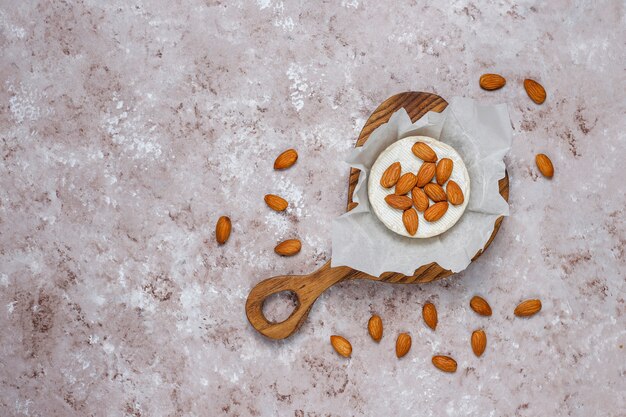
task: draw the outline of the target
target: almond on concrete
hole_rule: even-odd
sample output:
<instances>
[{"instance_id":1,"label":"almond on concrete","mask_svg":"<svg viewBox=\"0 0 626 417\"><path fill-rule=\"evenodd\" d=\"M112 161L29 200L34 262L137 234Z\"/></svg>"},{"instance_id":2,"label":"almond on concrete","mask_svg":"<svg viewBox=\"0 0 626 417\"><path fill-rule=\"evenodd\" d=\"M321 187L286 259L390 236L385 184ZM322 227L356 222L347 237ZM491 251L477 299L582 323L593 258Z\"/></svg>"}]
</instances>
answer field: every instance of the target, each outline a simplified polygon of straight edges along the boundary
<instances>
[{"instance_id":1,"label":"almond on concrete","mask_svg":"<svg viewBox=\"0 0 626 417\"><path fill-rule=\"evenodd\" d=\"M457 369L457 365L456 361L452 358L448 356L437 355L432 357L432 361L433 365L439 369L445 372L454 373Z\"/></svg>"},{"instance_id":2,"label":"almond on concrete","mask_svg":"<svg viewBox=\"0 0 626 417\"><path fill-rule=\"evenodd\" d=\"M275 248L276 253L282 256L292 256L300 252L301 248L301 242L297 239L290 239L282 242L278 244Z\"/></svg>"},{"instance_id":3,"label":"almond on concrete","mask_svg":"<svg viewBox=\"0 0 626 417\"><path fill-rule=\"evenodd\" d=\"M436 164L436 180L439 185L443 185L449 178L453 170L453 161L448 158L443 158Z\"/></svg>"},{"instance_id":4,"label":"almond on concrete","mask_svg":"<svg viewBox=\"0 0 626 417\"><path fill-rule=\"evenodd\" d=\"M419 220L417 212L413 208L409 208L403 212L402 220L405 227L408 233L413 237L416 233L418 228Z\"/></svg>"},{"instance_id":5,"label":"almond on concrete","mask_svg":"<svg viewBox=\"0 0 626 417\"><path fill-rule=\"evenodd\" d=\"M220 244L224 244L228 239L230 235L232 227L230 218L226 216L221 216L216 223L216 227L215 231L216 241Z\"/></svg>"},{"instance_id":6,"label":"almond on concrete","mask_svg":"<svg viewBox=\"0 0 626 417\"><path fill-rule=\"evenodd\" d=\"M405 210L409 209L413 203L412 199L406 196L403 196L392 194L385 196L385 200L388 205L396 209Z\"/></svg>"},{"instance_id":7,"label":"almond on concrete","mask_svg":"<svg viewBox=\"0 0 626 417\"><path fill-rule=\"evenodd\" d=\"M480 87L486 90L496 90L502 88L506 83L505 78L498 74L484 74L479 78L479 83Z\"/></svg>"},{"instance_id":8,"label":"almond on concrete","mask_svg":"<svg viewBox=\"0 0 626 417\"><path fill-rule=\"evenodd\" d=\"M438 202L429 207L424 213L424 218L426 221L433 222L439 220L446 212L448 208L448 202Z\"/></svg>"},{"instance_id":9,"label":"almond on concrete","mask_svg":"<svg viewBox=\"0 0 626 417\"><path fill-rule=\"evenodd\" d=\"M447 201L447 197L446 193L442 187L438 184L434 183L429 183L424 186L424 191L427 196L435 202Z\"/></svg>"},{"instance_id":10,"label":"almond on concrete","mask_svg":"<svg viewBox=\"0 0 626 417\"><path fill-rule=\"evenodd\" d=\"M437 162L437 156L434 150L430 146L423 142L416 142L412 147L412 151L414 155L426 162Z\"/></svg>"},{"instance_id":11,"label":"almond on concrete","mask_svg":"<svg viewBox=\"0 0 626 417\"><path fill-rule=\"evenodd\" d=\"M373 340L377 342L381 340L383 333L383 326L382 319L378 315L374 315L369 319L368 326L368 331Z\"/></svg>"},{"instance_id":12,"label":"almond on concrete","mask_svg":"<svg viewBox=\"0 0 626 417\"><path fill-rule=\"evenodd\" d=\"M542 306L541 301L537 299L530 299L524 301L517 306L514 311L514 314L519 317L528 317L533 315L537 313L541 310Z\"/></svg>"},{"instance_id":13,"label":"almond on concrete","mask_svg":"<svg viewBox=\"0 0 626 417\"><path fill-rule=\"evenodd\" d=\"M398 358L405 356L409 351L411 347L412 342L411 337L408 333L399 333L396 343L396 354Z\"/></svg>"},{"instance_id":14,"label":"almond on concrete","mask_svg":"<svg viewBox=\"0 0 626 417\"><path fill-rule=\"evenodd\" d=\"M482 316L492 316L492 310L490 306L487 301L483 298L479 296L474 296L470 301L470 305L471 309L475 311L478 314Z\"/></svg>"},{"instance_id":15,"label":"almond on concrete","mask_svg":"<svg viewBox=\"0 0 626 417\"><path fill-rule=\"evenodd\" d=\"M426 303L423 307L422 312L423 318L425 323L433 330L435 330L438 322L438 319L436 307L431 303Z\"/></svg>"},{"instance_id":16,"label":"almond on concrete","mask_svg":"<svg viewBox=\"0 0 626 417\"><path fill-rule=\"evenodd\" d=\"M266 194L268 195L265 195L264 199L267 205L272 209L276 211L284 211L288 206L288 202L280 196L271 194Z\"/></svg>"},{"instance_id":17,"label":"almond on concrete","mask_svg":"<svg viewBox=\"0 0 626 417\"><path fill-rule=\"evenodd\" d=\"M279 170L288 168L295 164L298 158L298 155L295 149L288 149L279 155L276 159L274 163L274 169Z\"/></svg>"},{"instance_id":18,"label":"almond on concrete","mask_svg":"<svg viewBox=\"0 0 626 417\"><path fill-rule=\"evenodd\" d=\"M550 159L547 155L543 154L537 154L535 160L536 160L536 164L538 168L542 175L548 178L552 178L554 174L554 168L552 163Z\"/></svg>"},{"instance_id":19,"label":"almond on concrete","mask_svg":"<svg viewBox=\"0 0 626 417\"><path fill-rule=\"evenodd\" d=\"M418 177L411 173L406 173L400 177L396 184L395 191L395 195L405 195L414 188Z\"/></svg>"},{"instance_id":20,"label":"almond on concrete","mask_svg":"<svg viewBox=\"0 0 626 417\"><path fill-rule=\"evenodd\" d=\"M338 354L345 357L350 357L352 351L352 347L349 341L343 337L336 335L332 335L330 338L331 345Z\"/></svg>"},{"instance_id":21,"label":"almond on concrete","mask_svg":"<svg viewBox=\"0 0 626 417\"><path fill-rule=\"evenodd\" d=\"M431 181L435 175L436 170L436 166L434 163L426 162L421 165L418 171L417 175L417 179L416 186L422 188Z\"/></svg>"},{"instance_id":22,"label":"almond on concrete","mask_svg":"<svg viewBox=\"0 0 626 417\"><path fill-rule=\"evenodd\" d=\"M524 79L524 87L529 97L537 104L542 104L545 100L547 95L545 90L543 86L537 82L531 79Z\"/></svg>"},{"instance_id":23,"label":"almond on concrete","mask_svg":"<svg viewBox=\"0 0 626 417\"><path fill-rule=\"evenodd\" d=\"M458 205L463 204L464 200L464 195L459 185L454 181L450 180L446 186L446 190L447 198L450 203L454 205Z\"/></svg>"},{"instance_id":24,"label":"almond on concrete","mask_svg":"<svg viewBox=\"0 0 626 417\"><path fill-rule=\"evenodd\" d=\"M486 348L487 340L485 332L482 330L477 330L472 333L471 340L471 346L473 351L476 356L480 357L484 352Z\"/></svg>"},{"instance_id":25,"label":"almond on concrete","mask_svg":"<svg viewBox=\"0 0 626 417\"><path fill-rule=\"evenodd\" d=\"M380 184L385 188L389 188L395 185L398 181L400 177L401 171L401 166L400 162L395 162L389 166L381 176Z\"/></svg>"},{"instance_id":26,"label":"almond on concrete","mask_svg":"<svg viewBox=\"0 0 626 417\"><path fill-rule=\"evenodd\" d=\"M416 187L412 190L411 194L414 206L420 212L424 212L428 208L430 203L428 198L424 191L420 187Z\"/></svg>"}]
</instances>

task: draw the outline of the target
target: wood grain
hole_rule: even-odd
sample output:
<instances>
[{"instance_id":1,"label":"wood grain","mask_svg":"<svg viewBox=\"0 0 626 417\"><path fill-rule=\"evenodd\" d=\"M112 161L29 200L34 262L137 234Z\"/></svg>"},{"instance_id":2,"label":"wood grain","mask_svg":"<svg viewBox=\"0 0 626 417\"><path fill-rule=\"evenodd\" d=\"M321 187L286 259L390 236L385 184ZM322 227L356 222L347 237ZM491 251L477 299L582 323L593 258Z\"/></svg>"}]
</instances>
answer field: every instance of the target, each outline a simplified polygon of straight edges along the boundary
<instances>
[{"instance_id":1,"label":"wood grain","mask_svg":"<svg viewBox=\"0 0 626 417\"><path fill-rule=\"evenodd\" d=\"M252 326L262 334L273 339L283 339L296 332L303 323L316 299L328 288L339 282L354 279L365 279L399 284L426 283L449 276L453 273L441 267L436 263L419 266L412 276L391 272L384 273L377 277L346 267L331 267L329 261L319 269L311 274L300 276L287 275L270 278L259 283L251 290L246 303L246 315ZM362 146L376 128L387 122L395 111L404 107L413 122L420 118L429 111L442 112L448 104L445 100L434 94L418 92L405 92L393 96L383 102L371 115L360 133L356 146ZM264 300L271 295L283 291L293 291L297 296L297 305L291 315L283 322L274 323L267 320L262 312ZM353 192L359 178L360 170L352 169L349 176L349 186L347 210L353 209L357 204L352 201ZM493 241L501 225L503 217L499 217L495 222L492 234L482 250L477 252L472 261L477 259ZM499 181L500 193L508 202L509 192L508 173Z\"/></svg>"}]
</instances>

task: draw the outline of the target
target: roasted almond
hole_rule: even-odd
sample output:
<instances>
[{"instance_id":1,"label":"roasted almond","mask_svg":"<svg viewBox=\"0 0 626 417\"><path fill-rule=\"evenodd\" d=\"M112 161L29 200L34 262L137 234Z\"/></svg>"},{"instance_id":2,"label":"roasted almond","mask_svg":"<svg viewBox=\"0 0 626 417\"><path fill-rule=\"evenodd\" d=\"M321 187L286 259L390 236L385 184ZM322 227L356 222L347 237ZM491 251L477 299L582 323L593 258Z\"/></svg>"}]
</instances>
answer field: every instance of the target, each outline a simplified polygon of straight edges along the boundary
<instances>
[{"instance_id":1,"label":"roasted almond","mask_svg":"<svg viewBox=\"0 0 626 417\"><path fill-rule=\"evenodd\" d=\"M297 160L298 156L297 152L293 149L288 149L279 155L276 159L274 163L274 169L278 170L290 168Z\"/></svg>"},{"instance_id":2,"label":"roasted almond","mask_svg":"<svg viewBox=\"0 0 626 417\"><path fill-rule=\"evenodd\" d=\"M443 158L436 164L436 180L439 185L443 185L449 178L453 170L453 161L448 158Z\"/></svg>"},{"instance_id":3,"label":"roasted almond","mask_svg":"<svg viewBox=\"0 0 626 417\"><path fill-rule=\"evenodd\" d=\"M457 364L455 360L448 356L437 355L432 357L432 362L434 366L443 371L452 373L456 372L457 368Z\"/></svg>"},{"instance_id":4,"label":"roasted almond","mask_svg":"<svg viewBox=\"0 0 626 417\"><path fill-rule=\"evenodd\" d=\"M537 299L530 299L524 301L517 306L514 311L514 314L519 317L526 317L531 316L537 313L541 310L542 306L541 301Z\"/></svg>"},{"instance_id":5,"label":"roasted almond","mask_svg":"<svg viewBox=\"0 0 626 417\"><path fill-rule=\"evenodd\" d=\"M480 357L484 353L486 346L487 342L486 333L482 330L477 330L472 333L471 340L471 346L473 351L476 356Z\"/></svg>"},{"instance_id":6,"label":"roasted almond","mask_svg":"<svg viewBox=\"0 0 626 417\"><path fill-rule=\"evenodd\" d=\"M496 90L502 88L506 83L505 78L497 74L483 74L479 80L480 87L486 90Z\"/></svg>"},{"instance_id":7,"label":"roasted almond","mask_svg":"<svg viewBox=\"0 0 626 417\"><path fill-rule=\"evenodd\" d=\"M431 303L427 303L423 306L422 313L424 322L433 330L435 330L438 322L438 319L436 307Z\"/></svg>"},{"instance_id":8,"label":"roasted almond","mask_svg":"<svg viewBox=\"0 0 626 417\"><path fill-rule=\"evenodd\" d=\"M437 156L434 150L430 146L423 142L416 142L412 147L412 151L414 155L426 162L437 162Z\"/></svg>"},{"instance_id":9,"label":"roasted almond","mask_svg":"<svg viewBox=\"0 0 626 417\"><path fill-rule=\"evenodd\" d=\"M385 196L385 200L388 205L394 208L402 210L406 210L411 207L413 202L410 197L392 194Z\"/></svg>"},{"instance_id":10,"label":"roasted almond","mask_svg":"<svg viewBox=\"0 0 626 417\"><path fill-rule=\"evenodd\" d=\"M276 211L283 211L288 207L288 203L286 200L279 196L271 194L267 194L269 195L265 195L264 199L267 205L272 209Z\"/></svg>"},{"instance_id":11,"label":"roasted almond","mask_svg":"<svg viewBox=\"0 0 626 417\"><path fill-rule=\"evenodd\" d=\"M454 205L461 205L464 201L464 195L459 185L454 181L450 180L446 186L446 190L447 198L450 203Z\"/></svg>"},{"instance_id":12,"label":"roasted almond","mask_svg":"<svg viewBox=\"0 0 626 417\"><path fill-rule=\"evenodd\" d=\"M408 333L400 333L397 338L396 345L396 354L398 358L405 356L409 351L411 347L412 342L411 337Z\"/></svg>"},{"instance_id":13,"label":"roasted almond","mask_svg":"<svg viewBox=\"0 0 626 417\"><path fill-rule=\"evenodd\" d=\"M447 199L446 193L442 187L438 184L434 183L429 183L424 186L424 191L427 196L432 200L436 202L446 201Z\"/></svg>"},{"instance_id":14,"label":"roasted almond","mask_svg":"<svg viewBox=\"0 0 626 417\"><path fill-rule=\"evenodd\" d=\"M448 202L438 202L429 207L424 213L424 218L426 221L433 222L439 220L446 212L448 208Z\"/></svg>"},{"instance_id":15,"label":"roasted almond","mask_svg":"<svg viewBox=\"0 0 626 417\"><path fill-rule=\"evenodd\" d=\"M278 244L275 248L275 252L280 255L285 256L292 256L300 252L301 248L301 242L297 239L290 239L282 242Z\"/></svg>"},{"instance_id":16,"label":"roasted almond","mask_svg":"<svg viewBox=\"0 0 626 417\"><path fill-rule=\"evenodd\" d=\"M395 162L388 167L382 175L380 181L381 186L385 188L389 188L395 185L398 181L400 177L401 171L401 166L400 162Z\"/></svg>"},{"instance_id":17,"label":"roasted almond","mask_svg":"<svg viewBox=\"0 0 626 417\"><path fill-rule=\"evenodd\" d=\"M404 195L411 191L413 187L415 187L416 182L417 178L414 174L410 173L405 173L407 174L402 175L397 182L395 189L395 195Z\"/></svg>"},{"instance_id":18,"label":"roasted almond","mask_svg":"<svg viewBox=\"0 0 626 417\"><path fill-rule=\"evenodd\" d=\"M373 340L377 342L381 340L383 333L383 326L382 319L378 315L374 315L369 319L368 326L368 331Z\"/></svg>"},{"instance_id":19,"label":"roasted almond","mask_svg":"<svg viewBox=\"0 0 626 417\"><path fill-rule=\"evenodd\" d=\"M474 296L470 301L470 306L472 310L473 310L478 314L482 316L491 316L492 312L491 308L487 301L483 298L479 296Z\"/></svg>"},{"instance_id":20,"label":"roasted almond","mask_svg":"<svg viewBox=\"0 0 626 417\"><path fill-rule=\"evenodd\" d=\"M436 167L435 163L424 162L421 166L417 174L417 179L416 186L421 188L431 181L435 175Z\"/></svg>"},{"instance_id":21,"label":"roasted almond","mask_svg":"<svg viewBox=\"0 0 626 417\"><path fill-rule=\"evenodd\" d=\"M545 101L546 97L546 92L543 86L537 82L531 79L524 79L524 87L529 97L537 104L541 104Z\"/></svg>"},{"instance_id":22,"label":"roasted almond","mask_svg":"<svg viewBox=\"0 0 626 417\"><path fill-rule=\"evenodd\" d=\"M552 178L554 174L554 168L552 163L550 159L547 155L543 154L537 154L535 160L536 160L536 164L538 168L542 175L548 178Z\"/></svg>"},{"instance_id":23,"label":"roasted almond","mask_svg":"<svg viewBox=\"0 0 626 417\"><path fill-rule=\"evenodd\" d=\"M412 236L417 232L419 220L417 212L413 208L409 208L403 212L402 220L405 227L408 233Z\"/></svg>"},{"instance_id":24,"label":"roasted almond","mask_svg":"<svg viewBox=\"0 0 626 417\"><path fill-rule=\"evenodd\" d=\"M416 209L420 212L424 212L429 206L429 200L423 189L418 187L414 187L411 193L413 203Z\"/></svg>"},{"instance_id":25,"label":"roasted almond","mask_svg":"<svg viewBox=\"0 0 626 417\"><path fill-rule=\"evenodd\" d=\"M338 354L345 357L350 357L352 351L352 347L349 341L343 337L336 335L332 335L330 338L331 345Z\"/></svg>"},{"instance_id":26,"label":"roasted almond","mask_svg":"<svg viewBox=\"0 0 626 417\"><path fill-rule=\"evenodd\" d=\"M215 231L216 241L220 244L224 244L228 239L230 235L232 227L230 218L226 216L221 216L216 223L216 227Z\"/></svg>"}]
</instances>

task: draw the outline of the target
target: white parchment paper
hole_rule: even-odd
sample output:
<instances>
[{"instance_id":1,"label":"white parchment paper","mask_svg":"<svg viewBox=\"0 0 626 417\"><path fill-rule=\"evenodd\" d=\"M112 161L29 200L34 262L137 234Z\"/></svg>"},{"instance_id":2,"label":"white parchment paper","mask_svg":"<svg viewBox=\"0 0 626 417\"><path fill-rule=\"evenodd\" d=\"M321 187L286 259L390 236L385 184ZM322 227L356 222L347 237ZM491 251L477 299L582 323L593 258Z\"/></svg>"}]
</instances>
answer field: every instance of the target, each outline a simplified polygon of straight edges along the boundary
<instances>
[{"instance_id":1,"label":"white parchment paper","mask_svg":"<svg viewBox=\"0 0 626 417\"><path fill-rule=\"evenodd\" d=\"M347 161L351 166L362 170L352 200L359 203L357 207L334 220L332 230L332 266L348 266L375 276L390 271L412 276L417 267L436 261L442 268L457 272L464 270L478 251L483 248L493 231L494 223L498 217L509 213L508 203L500 196L498 181L506 175L503 158L510 148L512 135L511 125L506 105L482 105L469 98L454 98L442 113L430 112L413 124L404 109L397 110L387 123L376 129L364 145L352 151ZM370 169L380 153L394 142L405 137L417 135L429 136L451 145L462 157L469 173L472 190L466 211L456 225L441 235L426 239L413 239L401 236L387 229L370 209L367 191L367 178Z\"/></svg>"}]
</instances>

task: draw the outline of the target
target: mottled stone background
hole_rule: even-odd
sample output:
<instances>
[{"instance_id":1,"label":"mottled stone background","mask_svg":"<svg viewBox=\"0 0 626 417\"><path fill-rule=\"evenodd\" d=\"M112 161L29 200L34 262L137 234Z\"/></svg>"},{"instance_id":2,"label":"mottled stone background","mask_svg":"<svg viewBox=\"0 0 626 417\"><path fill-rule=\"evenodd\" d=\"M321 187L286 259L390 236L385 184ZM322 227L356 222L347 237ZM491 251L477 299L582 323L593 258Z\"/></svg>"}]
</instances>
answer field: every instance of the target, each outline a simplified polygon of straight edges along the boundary
<instances>
[{"instance_id":1,"label":"mottled stone background","mask_svg":"<svg viewBox=\"0 0 626 417\"><path fill-rule=\"evenodd\" d=\"M31 1L1 0L0 13L0 412L2 416L502 416L625 416L626 404L626 238L624 181L626 149L626 7L623 1L326 1L229 0ZM348 170L343 161L370 112L389 95L408 90L435 92L446 98L458 95L509 105L515 136L507 162L511 180L511 213L489 251L462 274L428 286L399 286L360 282L337 285L320 298L300 332L286 341L267 341L248 325L243 308L248 291L259 279L279 274L312 272L331 257L330 222L345 210ZM539 315L523 321L512 316L513 305L527 297L541 297L544 307ZM543 106L532 104L520 84L528 75L544 83L549 97ZM304 241L300 255L282 259L272 252L277 240L296 236ZM215 220L224 213L233 219L233 233L226 246L218 247L213 239ZM495 70L508 78L507 87L494 93L478 89L478 76ZM440 325L435 333L425 328L420 317L421 305L431 299L439 307ZM452 354L460 363L457 374L442 374L429 363L433 353ZM352 360L337 357L328 343L330 334L344 334L354 345ZM487 353L478 360L469 349L470 332L484 326L489 338ZM292 146L301 156L292 170L273 172L273 157ZM470 312L467 301L476 293L489 299L495 314L486 320ZM557 169L552 182L537 176L534 154L549 153ZM386 333L380 344L372 343L365 328L372 312L382 315ZM396 334L408 330L415 341L408 356L398 361L393 352ZM284 215L269 211L262 199L268 191L286 196L291 205ZM268 314L284 316L288 297L271 302Z\"/></svg>"}]
</instances>

